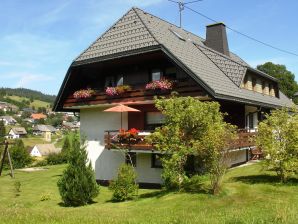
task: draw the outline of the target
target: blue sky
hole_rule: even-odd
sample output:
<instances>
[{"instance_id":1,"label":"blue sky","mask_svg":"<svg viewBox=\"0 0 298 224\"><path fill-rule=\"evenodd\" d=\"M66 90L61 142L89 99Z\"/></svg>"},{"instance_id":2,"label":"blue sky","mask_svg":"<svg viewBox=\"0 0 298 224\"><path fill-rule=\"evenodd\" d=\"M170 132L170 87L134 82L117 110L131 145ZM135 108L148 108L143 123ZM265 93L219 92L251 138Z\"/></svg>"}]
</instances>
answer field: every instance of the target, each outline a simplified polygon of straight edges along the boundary
<instances>
[{"instance_id":1,"label":"blue sky","mask_svg":"<svg viewBox=\"0 0 298 224\"><path fill-rule=\"evenodd\" d=\"M9 87L25 87L51 94L57 94L66 72L73 59L77 56L86 48L102 33L134 5L155 15L178 25L179 17L177 6L166 0L56 0L0 0L0 86ZM264 1L256 0L243 1L235 0L205 0L188 6L218 21L222 21L230 27L281 48L298 53L298 16L297 12L298 6L298 0L268 0ZM298 57L282 53L254 42L228 30L228 37L230 50L236 53L253 66L269 61L286 65L288 69L295 73L298 81ZM186 9L183 13L183 28L184 28L205 38L205 25L213 23Z\"/></svg>"}]
</instances>

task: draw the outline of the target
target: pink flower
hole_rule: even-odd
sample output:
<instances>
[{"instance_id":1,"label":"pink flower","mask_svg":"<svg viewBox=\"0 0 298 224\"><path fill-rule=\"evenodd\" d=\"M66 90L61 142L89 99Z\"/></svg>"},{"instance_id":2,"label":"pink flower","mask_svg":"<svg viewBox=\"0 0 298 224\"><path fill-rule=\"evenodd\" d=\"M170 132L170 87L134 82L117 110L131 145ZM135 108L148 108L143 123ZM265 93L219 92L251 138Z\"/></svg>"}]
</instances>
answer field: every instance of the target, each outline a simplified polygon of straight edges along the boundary
<instances>
[{"instance_id":1,"label":"pink flower","mask_svg":"<svg viewBox=\"0 0 298 224\"><path fill-rule=\"evenodd\" d=\"M173 88L173 82L164 78L161 79L156 81L153 81L147 84L145 88L148 89L152 89L152 90L156 89L165 90L169 90Z\"/></svg>"},{"instance_id":2,"label":"pink flower","mask_svg":"<svg viewBox=\"0 0 298 224\"><path fill-rule=\"evenodd\" d=\"M76 99L80 99L89 98L96 93L95 92L95 91L89 88L87 89L82 89L74 92L73 97Z\"/></svg>"}]
</instances>

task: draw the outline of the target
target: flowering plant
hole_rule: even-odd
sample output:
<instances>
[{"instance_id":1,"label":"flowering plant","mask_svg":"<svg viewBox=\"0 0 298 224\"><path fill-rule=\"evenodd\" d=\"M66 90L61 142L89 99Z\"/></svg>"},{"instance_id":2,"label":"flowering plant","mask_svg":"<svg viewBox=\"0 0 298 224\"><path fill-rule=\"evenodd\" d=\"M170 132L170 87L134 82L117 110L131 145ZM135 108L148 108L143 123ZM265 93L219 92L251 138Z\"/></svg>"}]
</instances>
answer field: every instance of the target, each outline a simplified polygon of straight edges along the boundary
<instances>
[{"instance_id":1,"label":"flowering plant","mask_svg":"<svg viewBox=\"0 0 298 224\"><path fill-rule=\"evenodd\" d=\"M111 96L119 95L131 90L131 86L127 85L119 85L121 86L113 87L107 87L105 93L106 91L106 95Z\"/></svg>"},{"instance_id":2,"label":"flowering plant","mask_svg":"<svg viewBox=\"0 0 298 224\"><path fill-rule=\"evenodd\" d=\"M76 99L81 99L88 98L92 97L95 93L95 90L93 90L90 88L86 89L83 89L76 91L73 93L73 97Z\"/></svg>"},{"instance_id":3,"label":"flowering plant","mask_svg":"<svg viewBox=\"0 0 298 224\"><path fill-rule=\"evenodd\" d=\"M135 129L136 128L132 128L128 130L127 131L123 129L120 129L119 132L118 136L119 138L119 142L123 143L130 142L130 143L137 142L138 140L138 136L139 130Z\"/></svg>"},{"instance_id":4,"label":"flowering plant","mask_svg":"<svg viewBox=\"0 0 298 224\"><path fill-rule=\"evenodd\" d=\"M147 84L145 88L148 90L153 90L157 89L164 90L169 90L173 88L173 82L164 78L162 78L162 79L154 81L151 82Z\"/></svg>"}]
</instances>

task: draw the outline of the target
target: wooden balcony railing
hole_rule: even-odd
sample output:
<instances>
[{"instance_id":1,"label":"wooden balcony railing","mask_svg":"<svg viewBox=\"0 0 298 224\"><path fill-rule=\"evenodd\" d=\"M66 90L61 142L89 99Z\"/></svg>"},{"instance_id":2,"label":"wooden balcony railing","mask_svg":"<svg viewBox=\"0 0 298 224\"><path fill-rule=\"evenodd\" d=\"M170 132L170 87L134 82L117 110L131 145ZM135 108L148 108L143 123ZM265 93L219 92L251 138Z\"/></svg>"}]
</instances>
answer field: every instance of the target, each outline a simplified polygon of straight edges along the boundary
<instances>
[{"instance_id":1,"label":"wooden balcony railing","mask_svg":"<svg viewBox=\"0 0 298 224\"><path fill-rule=\"evenodd\" d=\"M124 140L119 137L119 132L117 131L111 130L105 132L105 147L108 149L117 149L138 150L154 150L154 144L147 143L145 137L151 134L149 131L141 131L136 137L129 140L130 139L124 139ZM238 137L230 143L230 147L228 147L232 150L235 149L250 148L248 147L253 148L255 145L255 141L256 133L258 132L250 132L246 130L238 130Z\"/></svg>"},{"instance_id":2,"label":"wooden balcony railing","mask_svg":"<svg viewBox=\"0 0 298 224\"><path fill-rule=\"evenodd\" d=\"M210 99L206 93L203 89L193 82L186 81L184 82L177 82L172 90L168 91L164 91L146 90L144 85L133 86L131 90L124 93L120 95L112 96L107 96L104 89L97 90L95 94L92 97L84 99L74 99L73 95L69 95L65 100L64 105L65 108L77 106L94 105L103 104L118 103L135 102L153 100L155 95L169 96L172 91L178 92L180 96L189 96L200 97L207 100Z\"/></svg>"}]
</instances>

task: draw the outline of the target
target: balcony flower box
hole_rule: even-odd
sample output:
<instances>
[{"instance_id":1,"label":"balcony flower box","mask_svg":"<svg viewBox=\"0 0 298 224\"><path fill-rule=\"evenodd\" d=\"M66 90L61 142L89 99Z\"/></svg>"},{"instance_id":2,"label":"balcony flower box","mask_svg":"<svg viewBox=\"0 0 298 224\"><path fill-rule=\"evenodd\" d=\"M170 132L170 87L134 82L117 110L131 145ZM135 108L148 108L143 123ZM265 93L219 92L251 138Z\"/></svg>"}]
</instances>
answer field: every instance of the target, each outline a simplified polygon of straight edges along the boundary
<instances>
[{"instance_id":1,"label":"balcony flower box","mask_svg":"<svg viewBox=\"0 0 298 224\"><path fill-rule=\"evenodd\" d=\"M173 87L173 81L163 78L162 79L154 81L151 82L146 85L145 89L148 90L154 90L167 91L172 89Z\"/></svg>"},{"instance_id":2,"label":"balcony flower box","mask_svg":"<svg viewBox=\"0 0 298 224\"><path fill-rule=\"evenodd\" d=\"M78 90L73 93L73 97L76 99L86 99L90 98L95 95L96 91L91 89L92 88L88 88L86 89L82 89Z\"/></svg>"},{"instance_id":3,"label":"balcony flower box","mask_svg":"<svg viewBox=\"0 0 298 224\"><path fill-rule=\"evenodd\" d=\"M113 87L107 87L105 91L106 95L111 96L116 96L124 94L126 92L131 91L131 86L127 85L119 85L121 86Z\"/></svg>"}]
</instances>

